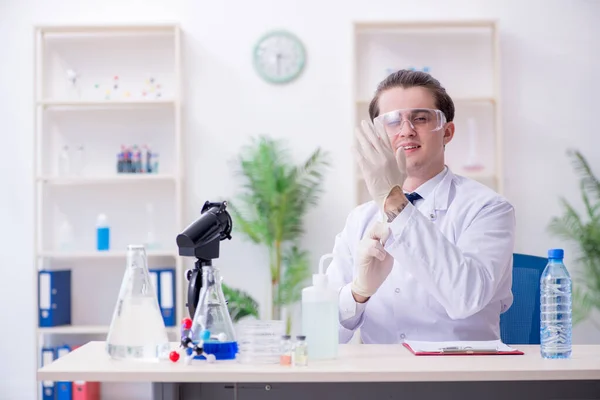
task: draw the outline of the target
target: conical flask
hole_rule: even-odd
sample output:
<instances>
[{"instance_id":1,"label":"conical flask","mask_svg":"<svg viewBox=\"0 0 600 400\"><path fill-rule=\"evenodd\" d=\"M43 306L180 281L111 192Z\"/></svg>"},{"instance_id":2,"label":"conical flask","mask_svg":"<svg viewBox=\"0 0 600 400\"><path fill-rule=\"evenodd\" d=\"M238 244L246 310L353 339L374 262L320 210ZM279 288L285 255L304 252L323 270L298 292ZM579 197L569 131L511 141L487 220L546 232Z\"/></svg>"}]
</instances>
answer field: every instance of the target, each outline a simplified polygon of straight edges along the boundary
<instances>
[{"instance_id":1,"label":"conical flask","mask_svg":"<svg viewBox=\"0 0 600 400\"><path fill-rule=\"evenodd\" d=\"M204 265L202 268L202 283L197 306L190 331L189 336L193 343L198 343L203 340L203 349L206 354L213 354L217 360L222 359L235 359L238 348L232 321L222 289L220 271L211 265Z\"/></svg>"},{"instance_id":2,"label":"conical flask","mask_svg":"<svg viewBox=\"0 0 600 400\"><path fill-rule=\"evenodd\" d=\"M142 361L157 361L168 357L170 347L166 330L159 306L156 291L150 279L145 248L141 245L129 245L127 251L127 264L118 299L115 308L106 342L106 350L111 358Z\"/></svg>"}]
</instances>

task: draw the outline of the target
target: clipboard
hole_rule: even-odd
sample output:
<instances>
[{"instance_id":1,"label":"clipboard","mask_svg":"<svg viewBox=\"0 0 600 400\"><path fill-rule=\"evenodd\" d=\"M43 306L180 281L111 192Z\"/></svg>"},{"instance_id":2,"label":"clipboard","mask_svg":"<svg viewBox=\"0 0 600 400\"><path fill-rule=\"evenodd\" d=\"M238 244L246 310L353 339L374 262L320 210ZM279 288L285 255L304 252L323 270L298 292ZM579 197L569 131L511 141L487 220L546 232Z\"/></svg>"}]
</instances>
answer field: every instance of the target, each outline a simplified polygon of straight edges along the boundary
<instances>
[{"instance_id":1,"label":"clipboard","mask_svg":"<svg viewBox=\"0 0 600 400\"><path fill-rule=\"evenodd\" d=\"M459 355L524 355L524 352L510 347L499 341L452 342L433 342L405 341L402 345L406 348L413 354L417 356L436 356Z\"/></svg>"}]
</instances>

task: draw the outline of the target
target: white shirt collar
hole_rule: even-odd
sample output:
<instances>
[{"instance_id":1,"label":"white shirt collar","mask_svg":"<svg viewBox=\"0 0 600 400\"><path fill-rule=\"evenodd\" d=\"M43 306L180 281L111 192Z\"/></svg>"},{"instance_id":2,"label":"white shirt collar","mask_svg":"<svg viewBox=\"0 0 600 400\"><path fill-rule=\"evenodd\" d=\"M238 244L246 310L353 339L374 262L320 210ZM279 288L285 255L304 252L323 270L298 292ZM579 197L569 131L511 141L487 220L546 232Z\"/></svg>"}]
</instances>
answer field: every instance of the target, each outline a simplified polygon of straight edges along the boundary
<instances>
[{"instance_id":1,"label":"white shirt collar","mask_svg":"<svg viewBox=\"0 0 600 400\"><path fill-rule=\"evenodd\" d=\"M444 169L441 172L415 189L414 192L418 193L423 199L427 199L429 195L433 192L437 185L442 182L448 171L448 167L444 165Z\"/></svg>"}]
</instances>

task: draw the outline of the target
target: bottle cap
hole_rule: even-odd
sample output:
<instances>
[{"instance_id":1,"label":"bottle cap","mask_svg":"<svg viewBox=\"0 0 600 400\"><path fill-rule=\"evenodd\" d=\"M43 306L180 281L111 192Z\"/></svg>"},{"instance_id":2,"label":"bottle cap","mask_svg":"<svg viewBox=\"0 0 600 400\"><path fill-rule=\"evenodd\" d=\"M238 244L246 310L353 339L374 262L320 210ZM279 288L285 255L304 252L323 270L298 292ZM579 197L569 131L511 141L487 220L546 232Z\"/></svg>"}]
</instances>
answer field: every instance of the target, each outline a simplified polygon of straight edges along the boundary
<instances>
[{"instance_id":1,"label":"bottle cap","mask_svg":"<svg viewBox=\"0 0 600 400\"><path fill-rule=\"evenodd\" d=\"M97 226L107 226L107 216L104 214L99 214L97 217Z\"/></svg>"},{"instance_id":2,"label":"bottle cap","mask_svg":"<svg viewBox=\"0 0 600 400\"><path fill-rule=\"evenodd\" d=\"M548 258L551 259L563 259L564 257L564 250L562 249L552 249L548 250Z\"/></svg>"},{"instance_id":3,"label":"bottle cap","mask_svg":"<svg viewBox=\"0 0 600 400\"><path fill-rule=\"evenodd\" d=\"M300 335L296 336L296 339L299 340L305 340L306 338L306 336L304 335Z\"/></svg>"},{"instance_id":4,"label":"bottle cap","mask_svg":"<svg viewBox=\"0 0 600 400\"><path fill-rule=\"evenodd\" d=\"M283 339L287 340L291 339L291 335L283 335L282 338Z\"/></svg>"}]
</instances>

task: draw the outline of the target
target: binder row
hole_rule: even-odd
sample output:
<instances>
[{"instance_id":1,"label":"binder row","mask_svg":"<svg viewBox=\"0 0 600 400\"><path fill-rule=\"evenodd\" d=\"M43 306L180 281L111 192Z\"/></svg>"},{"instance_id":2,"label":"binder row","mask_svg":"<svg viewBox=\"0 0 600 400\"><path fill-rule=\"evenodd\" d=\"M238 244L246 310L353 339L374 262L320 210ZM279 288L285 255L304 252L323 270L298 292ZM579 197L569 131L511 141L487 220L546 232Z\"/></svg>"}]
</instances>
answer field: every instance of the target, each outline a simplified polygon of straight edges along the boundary
<instances>
[{"instance_id":1,"label":"binder row","mask_svg":"<svg viewBox=\"0 0 600 400\"><path fill-rule=\"evenodd\" d=\"M100 400L100 382L75 381L73 382L68 381L42 381L42 400ZM55 347L43 347L41 350L41 358L42 366L50 364L56 359L69 353L72 349L67 345ZM74 350L79 346L76 346L72 348Z\"/></svg>"},{"instance_id":2,"label":"binder row","mask_svg":"<svg viewBox=\"0 0 600 400\"><path fill-rule=\"evenodd\" d=\"M71 270L41 270L38 276L38 293L39 327L52 327L68 325L72 324L71 311ZM176 323L175 300L175 268L158 268L149 270L151 282L156 291L159 304L165 325L168 327L174 327Z\"/></svg>"}]
</instances>

